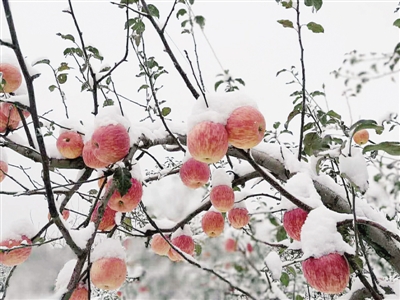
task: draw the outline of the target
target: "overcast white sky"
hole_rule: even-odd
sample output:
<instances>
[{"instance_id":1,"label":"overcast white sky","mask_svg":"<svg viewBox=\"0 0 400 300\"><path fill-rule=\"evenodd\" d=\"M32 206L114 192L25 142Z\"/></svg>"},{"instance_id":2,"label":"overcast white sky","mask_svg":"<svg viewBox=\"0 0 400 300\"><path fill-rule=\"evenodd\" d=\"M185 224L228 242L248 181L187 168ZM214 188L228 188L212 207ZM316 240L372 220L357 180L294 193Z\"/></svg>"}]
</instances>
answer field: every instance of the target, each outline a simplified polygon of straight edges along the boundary
<instances>
[{"instance_id":1,"label":"overcast white sky","mask_svg":"<svg viewBox=\"0 0 400 300\"><path fill-rule=\"evenodd\" d=\"M295 11L283 9L273 1L196 1L193 10L198 15L203 15L206 19L205 33L224 68L230 70L234 77L242 77L247 85L243 90L256 100L267 121L267 128L271 129L275 121L284 122L291 109L292 99L288 96L300 87L284 84L293 79L288 75L275 76L279 70L293 65L299 67L299 48L295 31L284 28L275 21L282 19L295 20ZM398 1L326 1L318 13L312 13L310 8L302 8L302 23L314 22L322 24L325 29L325 34L314 34L304 28L303 32L307 78L307 88L311 91L318 89L325 83L330 108L336 110L349 122L349 115L345 99L342 95L345 88L342 80L334 79L330 72L340 67L346 53L356 49L360 52L391 52L399 40L399 29L392 25L398 15L393 13ZM71 44L56 36L56 32L77 36L71 17L61 11L69 6L67 1L10 1L22 50L29 62L41 58L49 58L56 67L63 59L62 51ZM124 11L106 1L72 1L86 43L96 46L105 58L105 63L111 65L122 57L124 49ZM161 45L150 24L146 24L146 43L149 55L153 55L171 73L160 80L164 87L159 94L162 99L166 99L172 109L171 118L185 122L194 100L163 51ZM399 112L398 80L394 83L386 78L369 83L358 97L350 100L354 120L361 118L380 119L389 112ZM38 228L47 221L47 205L42 197L17 198L2 196L1 225L4 230L18 214L18 218L30 218ZM49 68L42 66L37 68L43 75L35 81L39 112L43 113L51 108L55 111L48 115L56 120L64 119L60 96L56 92L50 93L47 88L53 81ZM115 73L114 78L120 93L144 104L144 93L137 94L137 90L142 83L141 79L137 79L138 65L132 52L129 58L129 63L124 65ZM70 113L75 117L89 119L92 105L89 93L80 93L80 86L71 76L65 86ZM201 68L208 91L212 92L217 74L222 72L199 28L197 34ZM179 24L173 16L167 29L174 52L189 74L191 73L184 57L183 49L192 50L190 35L179 35ZM173 1L148 1L157 5L163 21ZM138 121L144 114L136 107L126 106L131 119ZM0 37L7 40L8 30L2 10ZM18 187L7 179L0 185L3 190L14 190ZM22 164L25 160L9 152L9 163ZM387 139L395 140L399 138L398 132L387 135ZM6 58L10 51L1 47L2 56ZM325 108L325 102L321 97L319 104Z\"/></svg>"}]
</instances>

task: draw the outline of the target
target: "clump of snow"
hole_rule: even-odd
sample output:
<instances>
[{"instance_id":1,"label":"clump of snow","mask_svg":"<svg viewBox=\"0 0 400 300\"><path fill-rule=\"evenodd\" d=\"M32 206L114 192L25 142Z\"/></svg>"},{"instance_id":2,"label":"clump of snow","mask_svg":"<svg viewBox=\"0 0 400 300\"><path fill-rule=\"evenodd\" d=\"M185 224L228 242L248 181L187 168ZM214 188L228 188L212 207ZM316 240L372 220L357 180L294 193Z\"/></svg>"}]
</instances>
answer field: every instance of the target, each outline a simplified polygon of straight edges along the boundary
<instances>
[{"instance_id":1,"label":"clump of snow","mask_svg":"<svg viewBox=\"0 0 400 300\"><path fill-rule=\"evenodd\" d=\"M59 135L60 135L64 132L68 131L72 131L80 133L85 133L86 130L85 129L84 125L81 124L80 120L73 118L69 118L71 119L65 119L59 122L60 125L64 127L60 127L59 131Z\"/></svg>"},{"instance_id":2,"label":"clump of snow","mask_svg":"<svg viewBox=\"0 0 400 300\"><path fill-rule=\"evenodd\" d=\"M185 224L187 225L184 225L183 230L182 228L178 228L171 236L171 240L177 237L182 235L191 236L193 235L189 225Z\"/></svg>"},{"instance_id":3,"label":"clump of snow","mask_svg":"<svg viewBox=\"0 0 400 300\"><path fill-rule=\"evenodd\" d=\"M266 265L270 271L274 280L279 280L281 276L282 268L282 262L280 259L280 257L277 252L273 251L269 252L264 261Z\"/></svg>"},{"instance_id":4,"label":"clump of snow","mask_svg":"<svg viewBox=\"0 0 400 300\"><path fill-rule=\"evenodd\" d=\"M55 284L55 291L61 294L62 292L62 294L68 291L67 288L69 282L77 261L76 259L71 259L73 260L70 260L66 263L65 264L58 274Z\"/></svg>"},{"instance_id":5,"label":"clump of snow","mask_svg":"<svg viewBox=\"0 0 400 300\"><path fill-rule=\"evenodd\" d=\"M115 106L106 106L101 109L100 109L98 114L95 118L94 123L94 129L96 129L103 126L120 124L124 126L128 132L129 128L130 130L131 125L130 121L125 117L121 115L121 113L119 107Z\"/></svg>"},{"instance_id":6,"label":"clump of snow","mask_svg":"<svg viewBox=\"0 0 400 300\"><path fill-rule=\"evenodd\" d=\"M214 187L220 185L226 185L230 187L231 187L232 178L231 177L226 171L224 168L218 168L213 171L212 176L211 185Z\"/></svg>"},{"instance_id":7,"label":"clump of snow","mask_svg":"<svg viewBox=\"0 0 400 300\"><path fill-rule=\"evenodd\" d=\"M29 222L27 220L21 219L13 222L13 224L8 227L6 231L2 230L1 235L1 241L10 240L20 240L23 235L27 236L28 238L32 238L35 234L34 226Z\"/></svg>"},{"instance_id":8,"label":"clump of snow","mask_svg":"<svg viewBox=\"0 0 400 300\"><path fill-rule=\"evenodd\" d=\"M3 147L1 147L0 152L0 161L6 162L7 164L8 160L7 153L6 154L6 149Z\"/></svg>"},{"instance_id":9,"label":"clump of snow","mask_svg":"<svg viewBox=\"0 0 400 300\"><path fill-rule=\"evenodd\" d=\"M234 208L246 208L247 210L247 207L245 203L245 198L249 195L248 192L244 191L239 191L241 192L235 192L235 195Z\"/></svg>"},{"instance_id":10,"label":"clump of snow","mask_svg":"<svg viewBox=\"0 0 400 300\"><path fill-rule=\"evenodd\" d=\"M354 250L351 246L344 242L341 235L337 231L337 222L352 218L352 215L348 214L340 214L332 211L322 205L317 208L313 209L308 215L307 219L302 227L301 234L302 249L304 253L302 259L306 259L310 257L318 258L331 253L338 253L342 255L345 253L354 254Z\"/></svg>"},{"instance_id":11,"label":"clump of snow","mask_svg":"<svg viewBox=\"0 0 400 300\"><path fill-rule=\"evenodd\" d=\"M143 181L143 177L140 166L139 162L135 160L133 160L132 163L132 168L130 172L132 177L133 178L134 178L141 182Z\"/></svg>"},{"instance_id":12,"label":"clump of snow","mask_svg":"<svg viewBox=\"0 0 400 300\"><path fill-rule=\"evenodd\" d=\"M96 261L102 258L118 258L124 260L125 260L125 252L124 248L118 240L110 238L107 238L107 239L100 241L100 243L96 245L92 253L91 257L92 261Z\"/></svg>"},{"instance_id":13,"label":"clump of snow","mask_svg":"<svg viewBox=\"0 0 400 300\"><path fill-rule=\"evenodd\" d=\"M71 230L69 231L72 238L78 247L82 248L82 249L86 247L87 242L93 234L95 229L94 222L90 222L88 226L79 230Z\"/></svg>"},{"instance_id":14,"label":"clump of snow","mask_svg":"<svg viewBox=\"0 0 400 300\"><path fill-rule=\"evenodd\" d=\"M174 227L176 224L176 222L174 222L168 219L164 218L162 219L153 219L153 220L156 224L158 228L162 229L166 229ZM155 230L155 228L149 223L144 226L145 227L139 228L137 228L144 232L148 230Z\"/></svg>"},{"instance_id":15,"label":"clump of snow","mask_svg":"<svg viewBox=\"0 0 400 300\"><path fill-rule=\"evenodd\" d=\"M120 212L116 212L115 217L114 215L114 220L117 226L121 225L122 213Z\"/></svg>"},{"instance_id":16,"label":"clump of snow","mask_svg":"<svg viewBox=\"0 0 400 300\"><path fill-rule=\"evenodd\" d=\"M360 149L355 147L351 147L351 155L349 155L349 142L342 151L342 155L340 155L339 160L339 166L341 173L341 175L349 179L351 183L357 187L360 191L364 193L368 188L369 184L368 183L368 177L367 164L365 159Z\"/></svg>"},{"instance_id":17,"label":"clump of snow","mask_svg":"<svg viewBox=\"0 0 400 300\"><path fill-rule=\"evenodd\" d=\"M305 204L313 208L315 208L323 204L320 196L315 189L313 182L309 175L304 173L297 173L286 182L285 188L286 190ZM297 208L298 207L285 197L282 195L282 200L279 206L279 208L283 209L290 210Z\"/></svg>"},{"instance_id":18,"label":"clump of snow","mask_svg":"<svg viewBox=\"0 0 400 300\"><path fill-rule=\"evenodd\" d=\"M200 96L193 107L192 112L188 120L188 132L197 124L201 122L209 121L226 125L227 120L232 112L232 111L241 106L252 106L257 108L257 104L250 98L242 92L231 92L233 93L216 94L218 93L206 94L206 96L208 107L207 107L203 96Z\"/></svg>"}]
</instances>

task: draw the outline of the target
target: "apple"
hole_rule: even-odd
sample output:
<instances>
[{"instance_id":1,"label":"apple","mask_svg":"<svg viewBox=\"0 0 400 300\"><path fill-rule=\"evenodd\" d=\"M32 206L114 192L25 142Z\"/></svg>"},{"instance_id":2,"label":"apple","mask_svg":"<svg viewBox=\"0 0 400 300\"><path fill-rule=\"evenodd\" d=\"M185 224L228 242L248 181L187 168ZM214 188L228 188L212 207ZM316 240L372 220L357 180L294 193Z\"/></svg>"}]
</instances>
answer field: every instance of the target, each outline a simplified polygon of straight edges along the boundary
<instances>
[{"instance_id":1,"label":"apple","mask_svg":"<svg viewBox=\"0 0 400 300\"><path fill-rule=\"evenodd\" d=\"M98 230L103 231L110 231L116 225L115 218L117 212L116 211L112 209L107 205L105 209L105 211L99 225ZM97 218L98 214L98 210L101 203L99 202L98 202L91 216L91 221L94 222Z\"/></svg>"},{"instance_id":2,"label":"apple","mask_svg":"<svg viewBox=\"0 0 400 300\"><path fill-rule=\"evenodd\" d=\"M188 235L184 234L172 238L171 243L178 248L183 252L188 254L189 255L193 255L194 253L195 245L192 237ZM185 259L176 251L172 248L169 249L168 256L171 261L181 261Z\"/></svg>"},{"instance_id":3,"label":"apple","mask_svg":"<svg viewBox=\"0 0 400 300\"><path fill-rule=\"evenodd\" d=\"M20 264L27 260L32 250L32 246L23 248L12 250L8 252L2 252L0 249L0 263L6 266L15 266ZM8 239L0 242L0 247L4 247L9 248L21 246L26 245L32 245L32 241L25 235L21 235L19 239Z\"/></svg>"},{"instance_id":4,"label":"apple","mask_svg":"<svg viewBox=\"0 0 400 300\"><path fill-rule=\"evenodd\" d=\"M104 168L110 164L98 159L94 154L93 151L93 146L91 142L92 141L89 141L85 143L82 151L82 155L84 162L86 166L95 169L100 168Z\"/></svg>"},{"instance_id":5,"label":"apple","mask_svg":"<svg viewBox=\"0 0 400 300\"><path fill-rule=\"evenodd\" d=\"M225 251L228 252L235 252L237 249L237 242L236 240L232 238L228 238L227 240L226 238L225 245Z\"/></svg>"},{"instance_id":6,"label":"apple","mask_svg":"<svg viewBox=\"0 0 400 300\"><path fill-rule=\"evenodd\" d=\"M78 133L74 131L66 131L62 133L61 133L57 140L56 145L59 152L66 158L70 159L74 159L80 156L81 156L83 149L84 146L82 136Z\"/></svg>"},{"instance_id":7,"label":"apple","mask_svg":"<svg viewBox=\"0 0 400 300\"><path fill-rule=\"evenodd\" d=\"M198 161L203 162L208 164L217 162L224 157L227 151L228 147L228 135L224 125L219 123L216 123L208 121L204 121L197 124L190 130L187 136L187 143L188 149L192 157Z\"/></svg>"},{"instance_id":8,"label":"apple","mask_svg":"<svg viewBox=\"0 0 400 300\"><path fill-rule=\"evenodd\" d=\"M9 93L13 92L19 88L22 82L22 76L20 70L15 66L11 64L7 63L0 63L0 73L2 73L2 78L5 82L4 86L0 87L0 91L4 92L5 93Z\"/></svg>"},{"instance_id":9,"label":"apple","mask_svg":"<svg viewBox=\"0 0 400 300\"><path fill-rule=\"evenodd\" d=\"M20 116L17 108L14 104L7 102L2 102L0 105L0 111L7 117L16 122L22 121ZM26 110L22 110L22 112L25 118L28 118L30 115L30 113Z\"/></svg>"},{"instance_id":10,"label":"apple","mask_svg":"<svg viewBox=\"0 0 400 300\"><path fill-rule=\"evenodd\" d=\"M245 226L249 223L250 217L247 208L243 207L233 207L228 213L228 220L232 227L236 228L234 229L239 229Z\"/></svg>"},{"instance_id":11,"label":"apple","mask_svg":"<svg viewBox=\"0 0 400 300\"><path fill-rule=\"evenodd\" d=\"M367 143L369 139L369 132L365 129L358 131L355 134L354 132L353 138L354 142L359 145L363 145Z\"/></svg>"},{"instance_id":12,"label":"apple","mask_svg":"<svg viewBox=\"0 0 400 300\"><path fill-rule=\"evenodd\" d=\"M136 208L141 200L143 193L142 183L135 178L131 178L131 182L132 184L128 191L125 195L121 196L118 190L115 190L108 202L108 206L112 209L119 212L130 212ZM112 183L113 179L110 179L106 185L106 194Z\"/></svg>"},{"instance_id":13,"label":"apple","mask_svg":"<svg viewBox=\"0 0 400 300\"><path fill-rule=\"evenodd\" d=\"M76 289L74 290L69 299L70 300L87 300L89 299L88 292L89 294L87 287L84 285L80 283Z\"/></svg>"},{"instance_id":14,"label":"apple","mask_svg":"<svg viewBox=\"0 0 400 300\"><path fill-rule=\"evenodd\" d=\"M249 243L248 242L246 247L248 252L251 253L253 252L253 246Z\"/></svg>"},{"instance_id":15,"label":"apple","mask_svg":"<svg viewBox=\"0 0 400 300\"><path fill-rule=\"evenodd\" d=\"M113 290L117 289L122 286L125 281L127 273L127 268L126 264L124 260L116 257L103 257L93 262L90 271L90 278L93 285L100 289L105 290Z\"/></svg>"},{"instance_id":16,"label":"apple","mask_svg":"<svg viewBox=\"0 0 400 300\"><path fill-rule=\"evenodd\" d=\"M290 210L285 212L283 216L283 226L289 236L293 239L299 241L302 239L300 237L301 233L301 229L309 213L300 208L296 208L292 210Z\"/></svg>"},{"instance_id":17,"label":"apple","mask_svg":"<svg viewBox=\"0 0 400 300\"><path fill-rule=\"evenodd\" d=\"M215 237L220 236L224 229L224 218L221 212L213 211L208 211L203 215L201 223L203 231L210 237Z\"/></svg>"},{"instance_id":18,"label":"apple","mask_svg":"<svg viewBox=\"0 0 400 300\"><path fill-rule=\"evenodd\" d=\"M19 121L13 120L11 119L0 111L0 133L2 133L6 132L7 129L12 130L16 129L18 126L19 125Z\"/></svg>"},{"instance_id":19,"label":"apple","mask_svg":"<svg viewBox=\"0 0 400 300\"><path fill-rule=\"evenodd\" d=\"M233 208L235 199L233 190L230 186L226 185L216 185L218 186L213 186L210 193L210 200L215 209L216 209L221 212L226 212L232 209Z\"/></svg>"},{"instance_id":20,"label":"apple","mask_svg":"<svg viewBox=\"0 0 400 300\"><path fill-rule=\"evenodd\" d=\"M0 163L0 182L1 182L5 179L6 175L8 172L8 166L7 162L1 160Z\"/></svg>"},{"instance_id":21,"label":"apple","mask_svg":"<svg viewBox=\"0 0 400 300\"><path fill-rule=\"evenodd\" d=\"M228 137L229 143L238 148L243 149L248 149L256 146L262 141L266 127L264 116L261 114L259 110L251 106L240 106L233 111L230 115L227 121L226 128L228 133Z\"/></svg>"},{"instance_id":22,"label":"apple","mask_svg":"<svg viewBox=\"0 0 400 300\"><path fill-rule=\"evenodd\" d=\"M349 264L344 256L337 253L330 253L330 254L317 258L311 257L302 262L302 267L304 276L311 287L321 292L331 294L337 294L343 292L349 282L350 272Z\"/></svg>"},{"instance_id":23,"label":"apple","mask_svg":"<svg viewBox=\"0 0 400 300\"><path fill-rule=\"evenodd\" d=\"M170 249L171 248L167 241L161 236L162 235L158 233L154 235L151 241L151 249L157 254L163 256L167 256Z\"/></svg>"},{"instance_id":24,"label":"apple","mask_svg":"<svg viewBox=\"0 0 400 300\"><path fill-rule=\"evenodd\" d=\"M208 182L210 175L210 170L208 164L203 162L200 162L192 158L190 158L181 166L179 174L183 184L192 189L196 189L204 185Z\"/></svg>"},{"instance_id":25,"label":"apple","mask_svg":"<svg viewBox=\"0 0 400 300\"><path fill-rule=\"evenodd\" d=\"M62 212L62 216L64 220L68 220L68 219L70 215L70 211L66 209L65 208ZM48 219L50 222L51 217L50 212L48 214Z\"/></svg>"},{"instance_id":26,"label":"apple","mask_svg":"<svg viewBox=\"0 0 400 300\"><path fill-rule=\"evenodd\" d=\"M130 138L128 132L122 124L110 124L105 126L101 126L96 129L93 134L91 140L93 151L94 156L101 161L105 162L109 164L115 163L123 158L128 154L130 147Z\"/></svg>"}]
</instances>

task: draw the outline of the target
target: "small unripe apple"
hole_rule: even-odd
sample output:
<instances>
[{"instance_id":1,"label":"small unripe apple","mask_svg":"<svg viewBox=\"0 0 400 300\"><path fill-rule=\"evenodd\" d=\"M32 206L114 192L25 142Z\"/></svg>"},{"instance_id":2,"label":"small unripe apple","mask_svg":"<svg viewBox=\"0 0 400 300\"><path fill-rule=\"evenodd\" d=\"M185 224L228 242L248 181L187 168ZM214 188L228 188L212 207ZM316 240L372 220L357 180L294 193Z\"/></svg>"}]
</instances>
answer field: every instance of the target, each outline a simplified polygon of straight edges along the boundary
<instances>
[{"instance_id":1,"label":"small unripe apple","mask_svg":"<svg viewBox=\"0 0 400 300\"><path fill-rule=\"evenodd\" d=\"M0 182L2 182L6 176L6 175L8 172L8 166L7 162L1 160L0 163Z\"/></svg>"},{"instance_id":2,"label":"small unripe apple","mask_svg":"<svg viewBox=\"0 0 400 300\"><path fill-rule=\"evenodd\" d=\"M236 240L232 238L228 238L227 240L226 238L225 245L225 251L228 252L235 252L237 249L237 242Z\"/></svg>"},{"instance_id":3,"label":"small unripe apple","mask_svg":"<svg viewBox=\"0 0 400 300\"><path fill-rule=\"evenodd\" d=\"M200 162L190 157L186 162L184 162L180 169L180 177L184 185L188 186L190 188L196 189L204 185L208 182L210 175L210 170L208 164L203 162Z\"/></svg>"},{"instance_id":4,"label":"small unripe apple","mask_svg":"<svg viewBox=\"0 0 400 300\"><path fill-rule=\"evenodd\" d=\"M349 264L344 256L337 253L330 253L330 254L317 258L311 257L302 262L303 273L306 280L313 288L321 292L331 294L337 294L343 292L349 282L350 272Z\"/></svg>"},{"instance_id":5,"label":"small unripe apple","mask_svg":"<svg viewBox=\"0 0 400 300\"><path fill-rule=\"evenodd\" d=\"M300 208L295 208L295 209L288 211L285 212L283 216L283 226L289 236L293 239L299 241L301 240L301 229L309 213Z\"/></svg>"},{"instance_id":6,"label":"small unripe apple","mask_svg":"<svg viewBox=\"0 0 400 300\"><path fill-rule=\"evenodd\" d=\"M91 138L93 153L97 159L106 163L111 164L116 162L122 159L128 154L130 146L130 138L128 133L126 129L123 125L119 124L114 125L110 123L109 125L98 127L94 132Z\"/></svg>"},{"instance_id":7,"label":"small unripe apple","mask_svg":"<svg viewBox=\"0 0 400 300\"><path fill-rule=\"evenodd\" d=\"M4 252L0 251L0 263L6 266L15 266L20 264L27 260L31 253L32 247L23 248L12 250L8 252ZM26 245L32 245L32 242L27 236L23 235L18 239L8 239L0 242L0 247L4 247L9 248Z\"/></svg>"},{"instance_id":8,"label":"small unripe apple","mask_svg":"<svg viewBox=\"0 0 400 300\"><path fill-rule=\"evenodd\" d=\"M228 213L228 218L230 225L236 229L240 229L248 224L250 219L247 208L243 207L233 207Z\"/></svg>"},{"instance_id":9,"label":"small unripe apple","mask_svg":"<svg viewBox=\"0 0 400 300\"><path fill-rule=\"evenodd\" d=\"M157 254L163 256L167 256L170 249L171 248L167 241L161 236L162 235L158 233L154 235L151 241L151 249Z\"/></svg>"},{"instance_id":10,"label":"small unripe apple","mask_svg":"<svg viewBox=\"0 0 400 300\"><path fill-rule=\"evenodd\" d=\"M224 229L224 218L220 212L214 211L208 211L203 215L201 224L202 226L203 231L210 237L215 237L220 236Z\"/></svg>"},{"instance_id":11,"label":"small unripe apple","mask_svg":"<svg viewBox=\"0 0 400 300\"><path fill-rule=\"evenodd\" d=\"M116 211L112 209L107 205L105 209L105 211L99 225L98 230L103 231L110 231L116 225L115 218L117 212ZM98 210L101 203L99 202L98 202L91 216L91 221L94 222L97 218L98 214Z\"/></svg>"},{"instance_id":12,"label":"small unripe apple","mask_svg":"<svg viewBox=\"0 0 400 300\"><path fill-rule=\"evenodd\" d=\"M184 234L173 238L171 241L172 244L177 247L183 252L188 254L189 255L193 255L194 253L195 245L192 237ZM168 257L173 261L181 261L185 259L176 251L172 248L171 248L168 253Z\"/></svg>"},{"instance_id":13,"label":"small unripe apple","mask_svg":"<svg viewBox=\"0 0 400 300\"><path fill-rule=\"evenodd\" d=\"M254 147L260 143L263 138L266 127L264 116L260 112L259 110L251 106L242 106L237 108L232 112L227 121L226 128L228 133L228 137L229 143L238 148L243 149L248 149Z\"/></svg>"},{"instance_id":14,"label":"small unripe apple","mask_svg":"<svg viewBox=\"0 0 400 300\"><path fill-rule=\"evenodd\" d=\"M355 143L359 145L363 145L367 143L369 139L369 132L365 129L358 131L353 135L353 139Z\"/></svg>"},{"instance_id":15,"label":"small unripe apple","mask_svg":"<svg viewBox=\"0 0 400 300\"><path fill-rule=\"evenodd\" d=\"M131 182L132 184L128 191L125 195L121 196L118 190L115 190L109 200L108 205L113 210L120 212L130 212L136 208L141 200L143 193L142 183L135 178L131 178ZM106 185L106 193L112 183L113 179L110 179Z\"/></svg>"},{"instance_id":16,"label":"small unripe apple","mask_svg":"<svg viewBox=\"0 0 400 300\"><path fill-rule=\"evenodd\" d=\"M0 92L10 93L13 92L19 88L22 82L22 76L20 70L15 66L11 64L7 63L0 63L0 72L2 73L2 77L5 81L5 85L1 88L0 87Z\"/></svg>"},{"instance_id":17,"label":"small unripe apple","mask_svg":"<svg viewBox=\"0 0 400 300\"><path fill-rule=\"evenodd\" d=\"M82 152L84 146L82 136L78 133L74 131L66 131L62 133L61 133L57 140L56 145L59 152L66 158L70 159L74 159L80 156L81 156Z\"/></svg>"},{"instance_id":18,"label":"small unripe apple","mask_svg":"<svg viewBox=\"0 0 400 300\"><path fill-rule=\"evenodd\" d=\"M228 135L224 125L223 124L205 121L194 126L189 132L187 136L187 143L188 149L192 157L197 160L208 164L217 162L224 157L227 151L228 147Z\"/></svg>"},{"instance_id":19,"label":"small unripe apple","mask_svg":"<svg viewBox=\"0 0 400 300\"><path fill-rule=\"evenodd\" d=\"M234 205L235 198L233 189L230 186L226 185L216 185L218 186L213 186L210 193L210 200L215 209L216 209L221 212L226 212L232 209Z\"/></svg>"},{"instance_id":20,"label":"small unripe apple","mask_svg":"<svg viewBox=\"0 0 400 300\"><path fill-rule=\"evenodd\" d=\"M93 262L90 271L90 278L94 286L100 289L105 290L113 290L117 289L122 286L125 281L127 273L127 267L125 261L119 258L113 257L103 257Z\"/></svg>"}]
</instances>

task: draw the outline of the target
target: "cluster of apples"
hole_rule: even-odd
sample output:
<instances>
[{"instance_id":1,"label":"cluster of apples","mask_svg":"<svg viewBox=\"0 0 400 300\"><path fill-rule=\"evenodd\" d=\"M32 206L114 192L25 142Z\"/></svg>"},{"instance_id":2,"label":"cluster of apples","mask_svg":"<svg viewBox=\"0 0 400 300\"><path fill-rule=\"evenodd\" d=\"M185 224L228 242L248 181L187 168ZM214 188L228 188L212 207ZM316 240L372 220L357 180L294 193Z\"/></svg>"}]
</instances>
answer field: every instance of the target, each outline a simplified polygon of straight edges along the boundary
<instances>
[{"instance_id":1,"label":"cluster of apples","mask_svg":"<svg viewBox=\"0 0 400 300\"><path fill-rule=\"evenodd\" d=\"M331 294L337 294L343 292L348 284L350 276L350 269L347 260L343 255L336 253L330 253L321 257L317 258L312 257L308 258L302 262L302 268L305 279L313 288L321 292ZM301 230L307 218L308 214L309 213L300 208L295 208L284 213L283 220L283 225L289 237L297 241L301 241Z\"/></svg>"}]
</instances>

